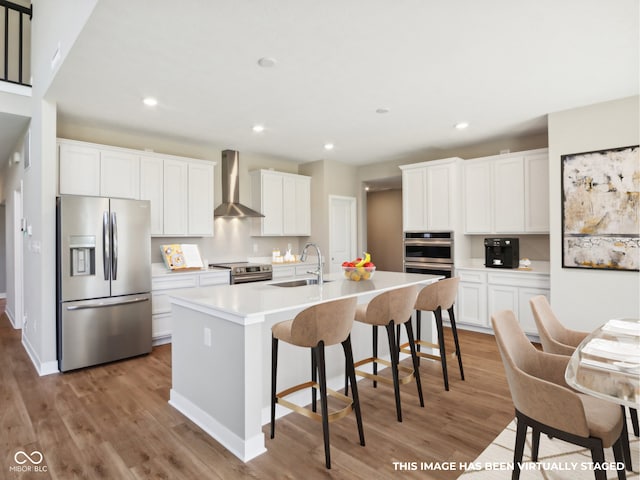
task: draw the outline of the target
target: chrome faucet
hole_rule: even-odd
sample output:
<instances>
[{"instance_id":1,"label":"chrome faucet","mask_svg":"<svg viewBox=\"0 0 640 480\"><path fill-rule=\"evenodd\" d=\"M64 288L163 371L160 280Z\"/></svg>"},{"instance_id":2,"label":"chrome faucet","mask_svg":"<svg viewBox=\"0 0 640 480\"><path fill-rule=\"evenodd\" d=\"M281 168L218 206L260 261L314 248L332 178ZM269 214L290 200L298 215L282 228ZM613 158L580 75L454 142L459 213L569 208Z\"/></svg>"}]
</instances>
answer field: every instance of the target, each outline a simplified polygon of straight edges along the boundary
<instances>
[{"instance_id":1,"label":"chrome faucet","mask_svg":"<svg viewBox=\"0 0 640 480\"><path fill-rule=\"evenodd\" d=\"M322 255L318 245L314 243L307 242L304 247L300 259L302 262L306 261L307 255L307 249L311 246L315 247L317 253L318 261L318 267L316 271L310 271L306 272L317 276L318 285L322 285L323 283L322 259Z\"/></svg>"}]
</instances>

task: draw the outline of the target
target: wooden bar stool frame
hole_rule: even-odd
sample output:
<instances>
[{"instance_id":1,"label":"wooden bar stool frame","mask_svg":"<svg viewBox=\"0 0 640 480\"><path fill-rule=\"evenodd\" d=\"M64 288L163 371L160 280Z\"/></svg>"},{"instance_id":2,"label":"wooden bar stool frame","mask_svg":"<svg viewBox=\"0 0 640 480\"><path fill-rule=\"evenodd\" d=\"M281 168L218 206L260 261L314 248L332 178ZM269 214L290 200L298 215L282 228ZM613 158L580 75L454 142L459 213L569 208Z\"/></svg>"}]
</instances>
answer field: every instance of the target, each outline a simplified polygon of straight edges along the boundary
<instances>
[{"instance_id":1,"label":"wooden bar stool frame","mask_svg":"<svg viewBox=\"0 0 640 480\"><path fill-rule=\"evenodd\" d=\"M321 339L314 345L296 345L311 347L311 381L296 385L277 393L277 371L279 339L272 333L271 423L270 428L270 438L273 439L275 435L275 406L279 404L295 412L322 423L325 455L325 464L327 469L331 469L329 423L341 419L353 411L355 412L360 444L365 447L363 427L354 366L350 332L352 321L350 321L346 339L340 342L344 351L346 372L352 387L352 398L328 388L326 384L325 351L325 341ZM306 388L312 388L312 406L311 410L288 401L285 397ZM355 311L356 298L330 302L311 307L300 313L291 321L279 322L283 324L288 323L292 324L308 310L341 302L347 302L353 305L351 313ZM331 396L344 403L345 407L329 413L328 408L327 396ZM317 413L316 399L318 389L320 393L321 413Z\"/></svg>"}]
</instances>

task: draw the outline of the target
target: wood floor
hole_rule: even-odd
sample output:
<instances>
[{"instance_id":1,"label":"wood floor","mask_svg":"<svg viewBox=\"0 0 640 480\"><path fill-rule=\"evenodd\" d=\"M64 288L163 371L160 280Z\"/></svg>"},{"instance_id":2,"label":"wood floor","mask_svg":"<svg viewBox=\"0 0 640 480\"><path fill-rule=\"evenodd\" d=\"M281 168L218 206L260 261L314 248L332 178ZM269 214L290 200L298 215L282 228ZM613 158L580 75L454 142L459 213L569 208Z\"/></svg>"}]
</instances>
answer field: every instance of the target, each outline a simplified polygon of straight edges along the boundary
<instances>
[{"instance_id":1,"label":"wood floor","mask_svg":"<svg viewBox=\"0 0 640 480\"><path fill-rule=\"evenodd\" d=\"M466 381L461 381L455 363L450 364L450 392L444 391L439 363L421 362L421 375L425 397L425 407L420 409L414 382L402 386L403 423L396 422L392 389L384 384L373 390L369 380L359 381L366 445L360 447L353 415L331 424L332 470L325 470L321 424L292 413L276 422L276 439L268 439L268 425L263 428L268 452L245 465L168 404L171 380L170 345L156 347L150 355L75 372L38 377L20 342L21 332L13 329L5 315L0 318L0 478L67 479L77 478L98 479L304 479L327 478L353 479L426 478L456 478L459 472L399 471L393 462L471 462L513 418L513 406L493 336L460 331ZM44 458L38 471L17 472L15 456L18 451L41 452Z\"/></svg>"}]
</instances>

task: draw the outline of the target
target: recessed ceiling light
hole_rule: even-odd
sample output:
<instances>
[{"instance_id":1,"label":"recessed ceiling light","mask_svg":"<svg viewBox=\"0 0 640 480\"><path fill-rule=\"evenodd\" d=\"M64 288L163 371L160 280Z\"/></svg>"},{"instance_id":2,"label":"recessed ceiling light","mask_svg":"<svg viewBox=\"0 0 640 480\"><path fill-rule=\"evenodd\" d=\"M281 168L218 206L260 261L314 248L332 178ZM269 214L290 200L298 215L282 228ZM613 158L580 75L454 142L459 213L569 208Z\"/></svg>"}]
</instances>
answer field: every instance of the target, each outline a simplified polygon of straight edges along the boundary
<instances>
[{"instance_id":1,"label":"recessed ceiling light","mask_svg":"<svg viewBox=\"0 0 640 480\"><path fill-rule=\"evenodd\" d=\"M468 122L460 122L456 124L455 123L455 128L459 130L467 129L466 128L470 125L469 124Z\"/></svg>"},{"instance_id":2,"label":"recessed ceiling light","mask_svg":"<svg viewBox=\"0 0 640 480\"><path fill-rule=\"evenodd\" d=\"M258 65L264 68L270 68L275 66L276 62L275 58L269 57L263 57L258 60Z\"/></svg>"},{"instance_id":3,"label":"recessed ceiling light","mask_svg":"<svg viewBox=\"0 0 640 480\"><path fill-rule=\"evenodd\" d=\"M263 132L265 128L264 126L260 124L257 124L253 126L252 129L254 132L259 133Z\"/></svg>"},{"instance_id":4,"label":"recessed ceiling light","mask_svg":"<svg viewBox=\"0 0 640 480\"><path fill-rule=\"evenodd\" d=\"M148 106L155 106L158 104L158 100L152 97L147 97L143 99L143 103Z\"/></svg>"},{"instance_id":5,"label":"recessed ceiling light","mask_svg":"<svg viewBox=\"0 0 640 480\"><path fill-rule=\"evenodd\" d=\"M376 113L380 114L384 114L389 113L390 109L385 107L381 107L376 109Z\"/></svg>"},{"instance_id":6,"label":"recessed ceiling light","mask_svg":"<svg viewBox=\"0 0 640 480\"><path fill-rule=\"evenodd\" d=\"M332 143L327 143L324 145L324 149L327 150L333 150L334 148L334 144Z\"/></svg>"}]
</instances>

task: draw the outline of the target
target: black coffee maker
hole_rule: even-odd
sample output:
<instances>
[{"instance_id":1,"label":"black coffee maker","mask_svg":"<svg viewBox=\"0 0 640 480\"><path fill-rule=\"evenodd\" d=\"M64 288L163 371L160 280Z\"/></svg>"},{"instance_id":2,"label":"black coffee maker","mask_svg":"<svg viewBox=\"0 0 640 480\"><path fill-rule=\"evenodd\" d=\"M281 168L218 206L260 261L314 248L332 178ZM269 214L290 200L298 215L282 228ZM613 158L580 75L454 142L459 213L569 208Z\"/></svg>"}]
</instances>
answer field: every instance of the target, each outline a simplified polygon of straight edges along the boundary
<instances>
[{"instance_id":1,"label":"black coffee maker","mask_svg":"<svg viewBox=\"0 0 640 480\"><path fill-rule=\"evenodd\" d=\"M517 268L519 264L519 238L485 238L484 242L485 250L485 267L496 268Z\"/></svg>"}]
</instances>

